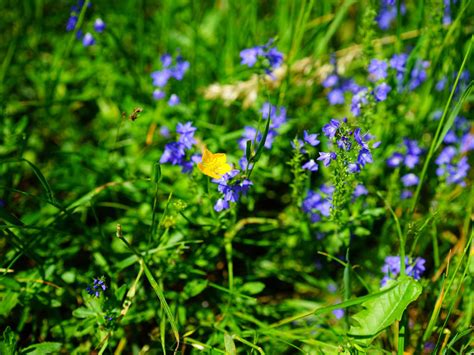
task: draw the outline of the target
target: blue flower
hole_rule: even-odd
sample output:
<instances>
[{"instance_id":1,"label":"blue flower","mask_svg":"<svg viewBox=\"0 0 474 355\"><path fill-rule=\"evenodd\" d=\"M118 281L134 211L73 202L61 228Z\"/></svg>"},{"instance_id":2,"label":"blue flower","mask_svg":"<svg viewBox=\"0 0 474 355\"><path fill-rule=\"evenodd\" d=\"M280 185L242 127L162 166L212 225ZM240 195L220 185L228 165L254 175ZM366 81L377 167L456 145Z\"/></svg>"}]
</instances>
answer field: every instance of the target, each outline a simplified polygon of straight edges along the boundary
<instances>
[{"instance_id":1,"label":"blue flower","mask_svg":"<svg viewBox=\"0 0 474 355\"><path fill-rule=\"evenodd\" d=\"M324 125L322 129L325 136L331 139L333 139L335 136L338 129L340 125L340 122L334 119L331 119L329 123L325 125Z\"/></svg>"},{"instance_id":2,"label":"blue flower","mask_svg":"<svg viewBox=\"0 0 474 355\"><path fill-rule=\"evenodd\" d=\"M160 100L164 98L165 98L166 95L165 92L159 89L156 89L154 90L152 95L155 100Z\"/></svg>"},{"instance_id":3,"label":"blue flower","mask_svg":"<svg viewBox=\"0 0 474 355\"><path fill-rule=\"evenodd\" d=\"M316 138L318 138L318 134L311 134L306 130L304 130L304 142L305 142L314 147L315 146L316 146L321 142Z\"/></svg>"},{"instance_id":4,"label":"blue flower","mask_svg":"<svg viewBox=\"0 0 474 355\"><path fill-rule=\"evenodd\" d=\"M303 169L308 170L312 172L318 171L318 164L313 160L315 159L312 159L310 160L302 166Z\"/></svg>"},{"instance_id":5,"label":"blue flower","mask_svg":"<svg viewBox=\"0 0 474 355\"><path fill-rule=\"evenodd\" d=\"M381 287L385 286L388 281L397 278L400 272L400 256L389 256L385 258L385 263L382 267L381 271L385 274L381 282ZM412 277L416 280L420 279L425 270L425 265L426 260L420 257L412 259L407 256L405 258L405 271L407 275Z\"/></svg>"},{"instance_id":6,"label":"blue flower","mask_svg":"<svg viewBox=\"0 0 474 355\"><path fill-rule=\"evenodd\" d=\"M171 76L171 72L167 69L163 69L163 70L156 71L151 73L151 75L150 75L153 80L153 86L156 86L162 88L167 85L168 82Z\"/></svg>"},{"instance_id":7,"label":"blue flower","mask_svg":"<svg viewBox=\"0 0 474 355\"><path fill-rule=\"evenodd\" d=\"M317 160L322 160L324 165L326 166L326 167L330 165L331 161L331 160L335 160L337 158L337 154L334 152L324 153L326 152L319 152L319 158L318 156Z\"/></svg>"},{"instance_id":8,"label":"blue flower","mask_svg":"<svg viewBox=\"0 0 474 355\"><path fill-rule=\"evenodd\" d=\"M248 67L252 67L256 64L258 60L258 56L263 55L263 51L259 46L251 48L245 49L240 52L241 62L242 65L247 65Z\"/></svg>"},{"instance_id":9,"label":"blue flower","mask_svg":"<svg viewBox=\"0 0 474 355\"><path fill-rule=\"evenodd\" d=\"M229 208L230 208L230 202L236 203L239 199L242 194L245 195L253 184L249 179L234 179L240 174L240 170L235 169L224 175L219 179L213 179L212 182L218 185L218 191L223 195L216 203L214 207L215 211L220 212Z\"/></svg>"},{"instance_id":10,"label":"blue flower","mask_svg":"<svg viewBox=\"0 0 474 355\"><path fill-rule=\"evenodd\" d=\"M95 44L95 40L91 33L87 32L84 36L82 40L83 46L86 47L90 46Z\"/></svg>"},{"instance_id":11,"label":"blue flower","mask_svg":"<svg viewBox=\"0 0 474 355\"><path fill-rule=\"evenodd\" d=\"M368 163L372 163L373 161L372 155L371 152L367 149L364 148L359 151L359 152L357 160L358 164L362 166L363 167Z\"/></svg>"},{"instance_id":12,"label":"blue flower","mask_svg":"<svg viewBox=\"0 0 474 355\"><path fill-rule=\"evenodd\" d=\"M259 59L262 59L261 65L262 64L266 73L270 74L272 69L273 70L280 67L283 61L283 54L275 48L273 43L273 39L270 39L265 45L261 46L257 46L250 48L245 49L240 52L241 62L242 65L246 65L249 67L254 67L259 61Z\"/></svg>"},{"instance_id":13,"label":"blue flower","mask_svg":"<svg viewBox=\"0 0 474 355\"><path fill-rule=\"evenodd\" d=\"M399 153L400 152L395 152L392 156L387 159L387 165L392 168L398 167L403 162L404 158L403 154Z\"/></svg>"},{"instance_id":14,"label":"blue flower","mask_svg":"<svg viewBox=\"0 0 474 355\"><path fill-rule=\"evenodd\" d=\"M374 95L377 101L385 101L389 92L391 91L391 87L387 84L384 82L375 87L374 91Z\"/></svg>"},{"instance_id":15,"label":"blue flower","mask_svg":"<svg viewBox=\"0 0 474 355\"><path fill-rule=\"evenodd\" d=\"M179 98L176 94L172 94L169 99L168 101L168 105L172 107L173 106L175 106L179 104L180 103L180 99Z\"/></svg>"},{"instance_id":16,"label":"blue flower","mask_svg":"<svg viewBox=\"0 0 474 355\"><path fill-rule=\"evenodd\" d=\"M336 309L332 311L332 312L336 318L336 319L340 319L344 317L345 313L344 309Z\"/></svg>"},{"instance_id":17,"label":"blue flower","mask_svg":"<svg viewBox=\"0 0 474 355\"><path fill-rule=\"evenodd\" d=\"M417 60L413 69L412 70L410 78L409 89L412 90L416 89L419 86L427 79L427 75L426 70L429 66L429 62L427 61Z\"/></svg>"},{"instance_id":18,"label":"blue flower","mask_svg":"<svg viewBox=\"0 0 474 355\"><path fill-rule=\"evenodd\" d=\"M359 197L363 195L367 195L368 193L368 191L364 185L360 184L358 184L355 189L353 193L353 197L355 198Z\"/></svg>"},{"instance_id":19,"label":"blue flower","mask_svg":"<svg viewBox=\"0 0 474 355\"><path fill-rule=\"evenodd\" d=\"M71 15L68 19L66 26L66 31L69 31L67 32L74 30L76 25L78 21L78 17L74 15Z\"/></svg>"},{"instance_id":20,"label":"blue flower","mask_svg":"<svg viewBox=\"0 0 474 355\"><path fill-rule=\"evenodd\" d=\"M351 106L351 110L352 114L356 117L360 115L362 106L368 102L367 97L367 89L364 88L359 91L352 97Z\"/></svg>"},{"instance_id":21,"label":"blue flower","mask_svg":"<svg viewBox=\"0 0 474 355\"><path fill-rule=\"evenodd\" d=\"M416 175L412 173L408 173L401 178L402 182L402 184L406 187L414 186L418 184L419 180L419 179Z\"/></svg>"},{"instance_id":22,"label":"blue flower","mask_svg":"<svg viewBox=\"0 0 474 355\"><path fill-rule=\"evenodd\" d=\"M100 33L104 31L106 27L105 23L101 18L97 18L94 23L94 30L98 33Z\"/></svg>"},{"instance_id":23,"label":"blue flower","mask_svg":"<svg viewBox=\"0 0 474 355\"><path fill-rule=\"evenodd\" d=\"M94 296L99 299L101 292L105 292L107 288L105 281L101 278L94 278L93 280L93 284L88 286L87 286L86 290L89 295Z\"/></svg>"},{"instance_id":24,"label":"blue flower","mask_svg":"<svg viewBox=\"0 0 474 355\"><path fill-rule=\"evenodd\" d=\"M345 100L344 96L344 92L342 89L336 88L332 90L327 94L327 96L328 100L331 105L342 104L344 104Z\"/></svg>"},{"instance_id":25,"label":"blue flower","mask_svg":"<svg viewBox=\"0 0 474 355\"><path fill-rule=\"evenodd\" d=\"M371 81L376 81L384 79L387 77L387 72L388 66L387 62L383 60L373 59L372 59L369 65L368 69L369 75L370 73L369 78Z\"/></svg>"}]
</instances>

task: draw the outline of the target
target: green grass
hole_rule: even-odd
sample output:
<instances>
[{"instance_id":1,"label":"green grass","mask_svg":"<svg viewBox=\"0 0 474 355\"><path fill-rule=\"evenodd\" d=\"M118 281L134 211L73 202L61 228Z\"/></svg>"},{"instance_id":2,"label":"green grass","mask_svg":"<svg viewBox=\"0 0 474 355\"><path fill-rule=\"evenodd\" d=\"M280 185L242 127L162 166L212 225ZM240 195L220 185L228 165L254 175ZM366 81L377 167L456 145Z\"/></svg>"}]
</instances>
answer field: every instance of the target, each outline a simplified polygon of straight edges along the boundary
<instances>
[{"instance_id":1,"label":"green grass","mask_svg":"<svg viewBox=\"0 0 474 355\"><path fill-rule=\"evenodd\" d=\"M443 1L396 2L407 11L396 16L390 29L382 31L373 19L381 10L379 1L146 1L91 1L92 8L82 7L75 31L65 31L72 3L43 0L17 2L6 0L0 4L0 151L0 354L53 353L220 353L231 354L422 353L465 354L472 348L472 313L473 309L472 258L474 192L471 168L462 187L437 177L435 160L446 145L444 139L463 115L473 135L472 82L460 73L472 70L473 1L451 1L451 25L443 25ZM224 153L235 168L243 155L254 165L242 171L254 184L228 211L216 212L213 207L220 196L215 184L196 167L187 175L178 167L159 163L166 144L174 140L175 125L189 121L196 127L194 153L200 153L202 145L214 153ZM420 59L429 62L426 80L414 90L397 90L397 80L392 73L385 80L393 89L383 103L370 98L359 118L351 113L351 95L346 94L344 105L329 105L323 81L331 71L329 64L336 59L340 76L373 88L366 69L372 58L388 60L401 51L408 53L407 72L401 83L409 84L411 71ZM346 118L350 126L375 135L382 145L372 151L373 159L358 175L348 174L343 165L355 152L342 153L330 166L311 173L300 168L310 157L294 151L289 143L302 138L304 129L318 134L322 144L308 151L312 159L331 148L320 129L332 119ZM165 92L178 94L182 103L174 107L153 99L151 73L160 68L161 54L181 55L191 64L182 81L170 81ZM284 66L275 72L275 79L240 64L240 50L265 43L272 37L284 57ZM335 206L330 215L313 224L300 207L309 189L316 190L324 183L333 183ZM419 281L405 275L410 272L402 264L399 279L381 290L383 260L390 255L426 258L426 269ZM419 164L413 170L388 168L385 161L403 146L403 137L416 140L423 150ZM263 144L272 136L270 122L259 112L265 101L287 108L287 118L268 150ZM420 178L410 199L399 198L404 188L399 179L410 171ZM250 140L244 152L237 145L246 125L258 128L263 140ZM101 276L108 287L99 298L87 294L86 287ZM80 29L94 34L97 43L87 48L76 37ZM352 199L352 191L359 182L368 189L368 196ZM106 22L106 31L97 35L91 26L98 16ZM435 87L445 74L451 82L441 91ZM471 149L461 154L474 165ZM160 133L163 126L171 130L171 139ZM346 310L339 320L332 311ZM137 107L141 113L129 119ZM432 118L441 109L440 120Z\"/></svg>"}]
</instances>

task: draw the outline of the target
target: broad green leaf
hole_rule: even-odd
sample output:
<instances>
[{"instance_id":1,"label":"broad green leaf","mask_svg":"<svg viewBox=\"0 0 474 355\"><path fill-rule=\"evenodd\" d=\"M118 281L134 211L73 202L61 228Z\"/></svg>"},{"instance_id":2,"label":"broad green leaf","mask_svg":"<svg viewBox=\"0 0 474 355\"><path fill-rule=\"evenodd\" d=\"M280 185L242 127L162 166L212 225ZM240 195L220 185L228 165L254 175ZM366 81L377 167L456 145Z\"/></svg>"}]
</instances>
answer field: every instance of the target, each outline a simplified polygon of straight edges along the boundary
<instances>
[{"instance_id":1,"label":"broad green leaf","mask_svg":"<svg viewBox=\"0 0 474 355\"><path fill-rule=\"evenodd\" d=\"M251 294L251 295L260 293L265 287L265 284L261 282L247 282L240 288L240 292L246 294Z\"/></svg>"},{"instance_id":2,"label":"broad green leaf","mask_svg":"<svg viewBox=\"0 0 474 355\"><path fill-rule=\"evenodd\" d=\"M16 292L6 292L4 296L0 302L0 316L8 316L12 309L18 304L18 300L19 294Z\"/></svg>"},{"instance_id":3,"label":"broad green leaf","mask_svg":"<svg viewBox=\"0 0 474 355\"><path fill-rule=\"evenodd\" d=\"M72 316L79 318L83 318L96 317L96 313L94 310L83 307L82 307L75 309L72 314L74 315Z\"/></svg>"},{"instance_id":4,"label":"broad green leaf","mask_svg":"<svg viewBox=\"0 0 474 355\"><path fill-rule=\"evenodd\" d=\"M351 317L358 325L352 325L349 331L349 336L366 345L370 344L373 339L383 330L388 327L396 321L401 319L403 313L410 304L418 298L422 291L421 285L412 278L408 277L402 277L392 285L388 291L368 300L361 304L364 309Z\"/></svg>"},{"instance_id":5,"label":"broad green leaf","mask_svg":"<svg viewBox=\"0 0 474 355\"><path fill-rule=\"evenodd\" d=\"M21 350L21 354L31 354L29 355L36 354L46 354L57 353L61 350L62 343L54 342L44 342L42 343L34 344L28 347Z\"/></svg>"},{"instance_id":6,"label":"broad green leaf","mask_svg":"<svg viewBox=\"0 0 474 355\"><path fill-rule=\"evenodd\" d=\"M195 279L187 283L183 291L187 298L190 298L195 296L201 293L208 285L208 281L206 280Z\"/></svg>"}]
</instances>

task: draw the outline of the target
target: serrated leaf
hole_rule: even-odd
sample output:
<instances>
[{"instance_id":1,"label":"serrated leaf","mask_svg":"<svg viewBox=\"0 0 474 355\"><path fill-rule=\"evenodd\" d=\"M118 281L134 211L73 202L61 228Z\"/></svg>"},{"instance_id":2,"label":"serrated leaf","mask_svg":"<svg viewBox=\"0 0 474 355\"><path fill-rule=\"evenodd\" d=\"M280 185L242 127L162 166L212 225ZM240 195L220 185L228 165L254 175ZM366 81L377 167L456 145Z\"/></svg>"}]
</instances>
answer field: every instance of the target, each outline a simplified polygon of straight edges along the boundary
<instances>
[{"instance_id":1,"label":"serrated leaf","mask_svg":"<svg viewBox=\"0 0 474 355\"><path fill-rule=\"evenodd\" d=\"M348 335L356 339L357 341L366 345L370 344L375 337L383 330L388 327L396 321L401 319L403 313L411 302L416 300L422 292L422 286L411 277L403 277L394 283L390 284L390 289L383 293L369 299L361 304L364 309L351 317L358 325L351 326Z\"/></svg>"}]
</instances>

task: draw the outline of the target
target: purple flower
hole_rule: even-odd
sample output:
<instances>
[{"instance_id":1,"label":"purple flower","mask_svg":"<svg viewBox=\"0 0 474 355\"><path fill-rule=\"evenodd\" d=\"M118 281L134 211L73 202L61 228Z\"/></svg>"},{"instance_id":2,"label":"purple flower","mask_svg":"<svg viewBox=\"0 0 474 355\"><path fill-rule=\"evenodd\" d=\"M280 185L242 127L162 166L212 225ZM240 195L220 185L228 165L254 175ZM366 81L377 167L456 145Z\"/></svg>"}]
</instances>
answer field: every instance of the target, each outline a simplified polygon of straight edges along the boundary
<instances>
[{"instance_id":1,"label":"purple flower","mask_svg":"<svg viewBox=\"0 0 474 355\"><path fill-rule=\"evenodd\" d=\"M87 285L86 291L87 291L89 295L94 296L98 299L100 297L100 293L106 291L107 287L104 280L101 278L94 278L93 280L93 284L88 286Z\"/></svg>"},{"instance_id":2,"label":"purple flower","mask_svg":"<svg viewBox=\"0 0 474 355\"><path fill-rule=\"evenodd\" d=\"M366 95L367 95L367 89L364 88L359 91L352 97L351 106L351 110L352 114L356 117L360 115L362 106L368 102Z\"/></svg>"},{"instance_id":3,"label":"purple flower","mask_svg":"<svg viewBox=\"0 0 474 355\"><path fill-rule=\"evenodd\" d=\"M401 178L402 182L402 184L406 187L417 185L419 181L419 179L416 175L412 173L408 173Z\"/></svg>"},{"instance_id":4,"label":"purple flower","mask_svg":"<svg viewBox=\"0 0 474 355\"><path fill-rule=\"evenodd\" d=\"M230 206L229 202L237 202L242 194L246 194L250 187L253 183L247 179L238 180L234 181L234 180L240 172L239 170L235 169L224 175L219 179L213 179L212 182L218 185L218 191L222 193L222 197L215 203L214 209L218 212L229 208Z\"/></svg>"},{"instance_id":5,"label":"purple flower","mask_svg":"<svg viewBox=\"0 0 474 355\"><path fill-rule=\"evenodd\" d=\"M332 311L332 312L336 318L336 319L340 319L344 317L345 313L344 309L336 309Z\"/></svg>"},{"instance_id":6,"label":"purple flower","mask_svg":"<svg viewBox=\"0 0 474 355\"><path fill-rule=\"evenodd\" d=\"M74 15L71 15L68 19L66 26L66 31L69 31L67 32L74 30L78 20L78 17Z\"/></svg>"},{"instance_id":7,"label":"purple flower","mask_svg":"<svg viewBox=\"0 0 474 355\"><path fill-rule=\"evenodd\" d=\"M331 160L335 160L337 158L337 154L334 152L324 153L326 152L319 152L319 158L318 156L317 160L322 160L324 165L326 166L326 167L330 165L331 161Z\"/></svg>"},{"instance_id":8,"label":"purple flower","mask_svg":"<svg viewBox=\"0 0 474 355\"><path fill-rule=\"evenodd\" d=\"M368 193L368 191L364 185L360 184L358 184L355 189L353 193L353 197L355 198L359 197L363 195L367 195Z\"/></svg>"},{"instance_id":9,"label":"purple flower","mask_svg":"<svg viewBox=\"0 0 474 355\"><path fill-rule=\"evenodd\" d=\"M356 163L349 163L348 166L348 171L351 173L357 173L361 171L360 165Z\"/></svg>"},{"instance_id":10,"label":"purple flower","mask_svg":"<svg viewBox=\"0 0 474 355\"><path fill-rule=\"evenodd\" d=\"M252 67L256 64L258 60L258 56L262 55L263 51L262 50L259 46L251 48L245 49L240 52L241 62L242 65L247 65L248 67Z\"/></svg>"},{"instance_id":11,"label":"purple flower","mask_svg":"<svg viewBox=\"0 0 474 355\"><path fill-rule=\"evenodd\" d=\"M104 31L106 27L105 23L101 18L97 18L94 23L94 30L98 33L100 33Z\"/></svg>"},{"instance_id":12,"label":"purple flower","mask_svg":"<svg viewBox=\"0 0 474 355\"><path fill-rule=\"evenodd\" d=\"M319 134L310 134L306 131L308 130L304 130L304 142L305 142L314 147L315 146L316 146L321 142L317 139L318 135Z\"/></svg>"},{"instance_id":13,"label":"purple flower","mask_svg":"<svg viewBox=\"0 0 474 355\"><path fill-rule=\"evenodd\" d=\"M361 134L360 135L361 130L360 128L356 128L354 131L354 138L359 145L363 148L367 149L368 147L367 143L362 139Z\"/></svg>"},{"instance_id":14,"label":"purple flower","mask_svg":"<svg viewBox=\"0 0 474 355\"><path fill-rule=\"evenodd\" d=\"M381 271L385 274L380 286L384 287L388 280L395 279L399 275L400 271L400 256L389 256L385 258L385 263L382 268ZM418 257L414 259L410 259L407 255L405 258L405 271L407 275L413 277L415 280L419 280L425 270L425 259Z\"/></svg>"},{"instance_id":15,"label":"purple flower","mask_svg":"<svg viewBox=\"0 0 474 355\"><path fill-rule=\"evenodd\" d=\"M392 168L398 167L403 162L404 158L404 157L401 153L395 152L392 156L387 159L387 165Z\"/></svg>"},{"instance_id":16,"label":"purple flower","mask_svg":"<svg viewBox=\"0 0 474 355\"><path fill-rule=\"evenodd\" d=\"M412 169L418 164L419 160L419 156L411 154L407 154L404 159L404 164L410 169Z\"/></svg>"},{"instance_id":17,"label":"purple flower","mask_svg":"<svg viewBox=\"0 0 474 355\"><path fill-rule=\"evenodd\" d=\"M339 79L337 75L338 74L332 74L328 76L327 76L322 83L323 87L328 88L332 87L336 85L337 85Z\"/></svg>"},{"instance_id":18,"label":"purple flower","mask_svg":"<svg viewBox=\"0 0 474 355\"><path fill-rule=\"evenodd\" d=\"M342 104L344 104L345 100L344 96L344 92L342 89L336 88L329 92L327 96L328 100L331 105Z\"/></svg>"},{"instance_id":19,"label":"purple flower","mask_svg":"<svg viewBox=\"0 0 474 355\"><path fill-rule=\"evenodd\" d=\"M312 172L314 172L318 171L318 164L313 160L315 159L312 159L310 160L302 166L303 169L308 170Z\"/></svg>"},{"instance_id":20,"label":"purple flower","mask_svg":"<svg viewBox=\"0 0 474 355\"><path fill-rule=\"evenodd\" d=\"M340 122L334 119L331 119L329 123L325 125L324 125L322 129L325 136L331 139L333 139L335 136L338 129L340 125Z\"/></svg>"},{"instance_id":21,"label":"purple flower","mask_svg":"<svg viewBox=\"0 0 474 355\"><path fill-rule=\"evenodd\" d=\"M190 66L189 62L187 61L182 60L182 58L178 57L176 66L175 67L170 69L171 75L174 78L179 81L181 81L186 73Z\"/></svg>"},{"instance_id":22,"label":"purple flower","mask_svg":"<svg viewBox=\"0 0 474 355\"><path fill-rule=\"evenodd\" d=\"M159 131L161 135L162 136L166 138L169 138L170 136L170 132L169 128L165 126L161 126Z\"/></svg>"},{"instance_id":23,"label":"purple flower","mask_svg":"<svg viewBox=\"0 0 474 355\"><path fill-rule=\"evenodd\" d=\"M452 146L446 146L441 152L435 162L438 165L448 164L451 163L452 159L456 156L457 152L456 148Z\"/></svg>"},{"instance_id":24,"label":"purple flower","mask_svg":"<svg viewBox=\"0 0 474 355\"><path fill-rule=\"evenodd\" d=\"M371 152L367 149L364 148L359 151L359 152L357 160L358 164L362 166L363 167L368 163L372 163L373 161L372 155Z\"/></svg>"},{"instance_id":25,"label":"purple flower","mask_svg":"<svg viewBox=\"0 0 474 355\"><path fill-rule=\"evenodd\" d=\"M369 79L372 81L376 81L384 79L387 77L387 72L388 66L387 62L383 60L373 59L372 59L369 65L368 69L369 75L370 73Z\"/></svg>"},{"instance_id":26,"label":"purple flower","mask_svg":"<svg viewBox=\"0 0 474 355\"><path fill-rule=\"evenodd\" d=\"M397 72L402 73L405 71L406 63L407 63L408 55L404 53L400 53L402 54L394 54L390 60L390 64L391 68L395 69Z\"/></svg>"},{"instance_id":27,"label":"purple flower","mask_svg":"<svg viewBox=\"0 0 474 355\"><path fill-rule=\"evenodd\" d=\"M445 86L446 87L447 82L447 78L448 77L444 76L436 83L435 88L438 92L444 90Z\"/></svg>"},{"instance_id":28,"label":"purple flower","mask_svg":"<svg viewBox=\"0 0 474 355\"><path fill-rule=\"evenodd\" d=\"M156 89L154 90L152 95L155 100L160 100L164 98L165 98L165 92L159 89Z\"/></svg>"},{"instance_id":29,"label":"purple flower","mask_svg":"<svg viewBox=\"0 0 474 355\"><path fill-rule=\"evenodd\" d=\"M246 65L249 67L255 66L259 60L259 58L266 60L266 63L264 62L261 63L265 66L265 71L268 75L274 69L280 67L283 61L283 54L274 47L274 42L271 38L265 45L261 46L256 46L251 48L245 49L240 52L241 62L242 65Z\"/></svg>"},{"instance_id":30,"label":"purple flower","mask_svg":"<svg viewBox=\"0 0 474 355\"><path fill-rule=\"evenodd\" d=\"M419 86L427 79L427 75L426 70L429 66L429 62L427 61L417 60L413 69L412 69L410 81L409 85L409 89L412 90L416 89Z\"/></svg>"},{"instance_id":31,"label":"purple flower","mask_svg":"<svg viewBox=\"0 0 474 355\"><path fill-rule=\"evenodd\" d=\"M168 105L171 106L175 106L179 104L180 103L180 99L179 98L176 94L172 94L169 99L168 101Z\"/></svg>"},{"instance_id":32,"label":"purple flower","mask_svg":"<svg viewBox=\"0 0 474 355\"><path fill-rule=\"evenodd\" d=\"M160 57L160 60L164 68L167 68L171 66L172 62L172 56L170 54L166 53Z\"/></svg>"},{"instance_id":33,"label":"purple flower","mask_svg":"<svg viewBox=\"0 0 474 355\"><path fill-rule=\"evenodd\" d=\"M379 85L375 87L374 91L374 95L377 101L385 101L389 92L391 91L391 87L387 84L384 82Z\"/></svg>"},{"instance_id":34,"label":"purple flower","mask_svg":"<svg viewBox=\"0 0 474 355\"><path fill-rule=\"evenodd\" d=\"M168 82L171 76L171 72L167 68L162 70L151 73L151 77L153 80L153 86L164 87Z\"/></svg>"},{"instance_id":35,"label":"purple flower","mask_svg":"<svg viewBox=\"0 0 474 355\"><path fill-rule=\"evenodd\" d=\"M84 36L82 42L84 47L86 47L91 46L95 44L95 40L91 33L87 32Z\"/></svg>"}]
</instances>

